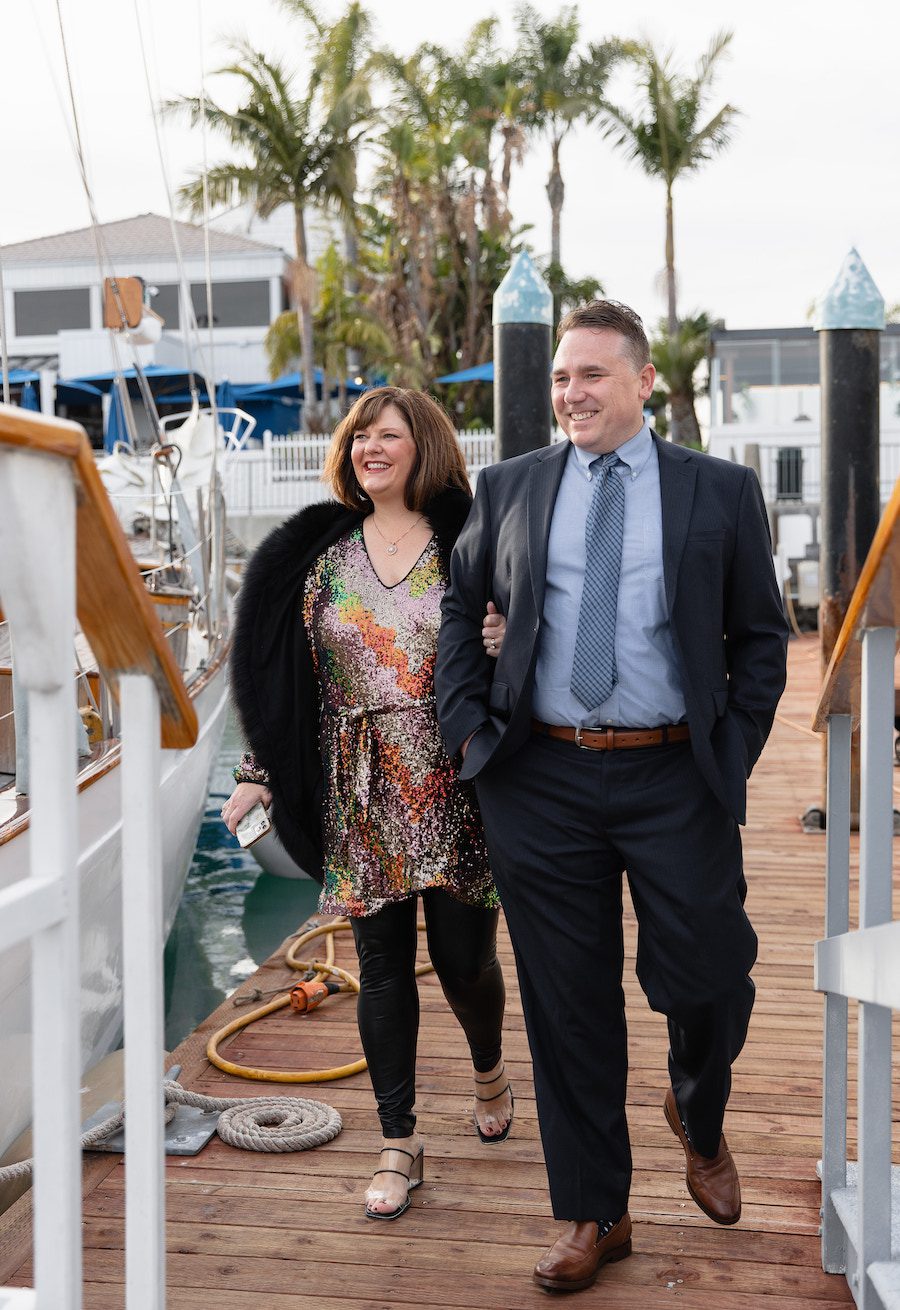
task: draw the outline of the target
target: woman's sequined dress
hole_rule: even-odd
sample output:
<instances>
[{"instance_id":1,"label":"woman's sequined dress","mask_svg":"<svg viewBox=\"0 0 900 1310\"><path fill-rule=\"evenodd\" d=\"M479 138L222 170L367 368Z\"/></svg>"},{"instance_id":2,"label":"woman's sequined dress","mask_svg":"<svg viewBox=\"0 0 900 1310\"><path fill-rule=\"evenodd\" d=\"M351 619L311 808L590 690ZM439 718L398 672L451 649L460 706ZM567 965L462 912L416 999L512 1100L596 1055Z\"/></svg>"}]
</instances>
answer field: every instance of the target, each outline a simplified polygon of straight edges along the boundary
<instances>
[{"instance_id":1,"label":"woman's sequined dress","mask_svg":"<svg viewBox=\"0 0 900 1310\"><path fill-rule=\"evenodd\" d=\"M441 741L434 703L434 670L441 600L448 582L433 538L406 577L394 586L385 586L374 570L359 526L330 546L314 563L305 583L303 617L320 687L320 738L324 775L323 823L324 885L318 909L325 913L365 916L428 887L441 887L470 904L498 905L472 785L461 783Z\"/></svg>"}]
</instances>

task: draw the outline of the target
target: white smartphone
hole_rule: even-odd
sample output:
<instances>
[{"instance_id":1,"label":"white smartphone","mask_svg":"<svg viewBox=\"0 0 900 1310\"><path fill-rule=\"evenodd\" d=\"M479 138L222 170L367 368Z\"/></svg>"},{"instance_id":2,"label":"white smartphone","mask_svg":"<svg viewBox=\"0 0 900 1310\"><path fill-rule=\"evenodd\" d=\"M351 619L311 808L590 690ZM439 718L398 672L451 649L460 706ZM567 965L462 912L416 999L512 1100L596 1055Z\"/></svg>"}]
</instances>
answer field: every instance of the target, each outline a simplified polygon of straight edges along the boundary
<instances>
[{"instance_id":1,"label":"white smartphone","mask_svg":"<svg viewBox=\"0 0 900 1310\"><path fill-rule=\"evenodd\" d=\"M241 847L248 847L268 832L272 826L266 810L262 802L258 802L241 818L236 827L235 834Z\"/></svg>"}]
</instances>

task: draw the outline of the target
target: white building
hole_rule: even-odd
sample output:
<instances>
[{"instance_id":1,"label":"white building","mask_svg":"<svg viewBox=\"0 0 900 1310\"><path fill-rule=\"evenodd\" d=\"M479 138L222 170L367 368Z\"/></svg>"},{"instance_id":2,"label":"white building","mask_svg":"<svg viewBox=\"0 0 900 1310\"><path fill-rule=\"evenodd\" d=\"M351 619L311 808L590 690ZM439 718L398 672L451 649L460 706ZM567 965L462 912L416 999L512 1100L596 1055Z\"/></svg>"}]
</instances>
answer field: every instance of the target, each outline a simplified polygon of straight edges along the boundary
<instances>
[{"instance_id":1,"label":"white building","mask_svg":"<svg viewBox=\"0 0 900 1310\"><path fill-rule=\"evenodd\" d=\"M709 453L745 463L755 463L758 450L759 472L776 540L787 560L817 555L821 478L820 443L820 374L818 333L810 327L789 329L715 330L711 333ZM881 335L880 430L880 489L882 506L887 502L900 471L900 325L889 324Z\"/></svg>"},{"instance_id":2,"label":"white building","mask_svg":"<svg viewBox=\"0 0 900 1310\"><path fill-rule=\"evenodd\" d=\"M101 270L95 233L91 227L8 245L2 251L10 364L41 371L43 408L53 408L47 401L57 376L71 378L108 370L114 366L110 336L102 327L102 284L104 275L140 276L153 291L149 304L166 321L159 344L140 348L140 362L186 367L193 349L195 368L205 361L196 358L197 346L186 341L179 300L179 273L170 220L153 213L101 225L98 231L104 266ZM234 232L210 228L209 240L213 302L214 375L236 382L262 381L269 375L262 343L269 324L286 306L287 254L278 246L265 244ZM200 332L200 346L205 353L208 341L204 228L185 222L175 222L181 258ZM122 362L127 367L133 362L126 354Z\"/></svg>"}]
</instances>

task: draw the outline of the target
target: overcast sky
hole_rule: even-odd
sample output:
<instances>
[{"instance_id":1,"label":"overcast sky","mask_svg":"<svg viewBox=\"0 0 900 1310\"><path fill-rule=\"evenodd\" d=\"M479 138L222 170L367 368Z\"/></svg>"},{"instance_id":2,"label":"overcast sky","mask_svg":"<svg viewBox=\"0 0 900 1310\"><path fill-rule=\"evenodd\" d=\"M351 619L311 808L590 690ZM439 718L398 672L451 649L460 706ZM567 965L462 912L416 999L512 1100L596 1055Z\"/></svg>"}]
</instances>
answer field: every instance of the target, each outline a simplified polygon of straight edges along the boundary
<instances>
[{"instance_id":1,"label":"overcast sky","mask_svg":"<svg viewBox=\"0 0 900 1310\"><path fill-rule=\"evenodd\" d=\"M895 0L859 0L854 4L810 0L635 0L627 7L581 0L584 37L648 36L691 66L718 28L733 28L732 55L723 65L712 104L730 102L743 112L730 150L675 188L676 251L682 312L703 308L737 328L803 324L811 300L832 281L850 245L856 245L888 302L900 301L900 120L897 61L900 44L900 7ZM305 60L303 31L271 0L61 0L81 125L99 216L103 222L149 211L169 212L149 111L136 14L143 24L155 94L197 93L202 69L209 73L226 59L225 36L240 32L261 49ZM1 244L87 225L88 213L70 141L55 0L0 0L0 95L6 159L0 202ZM613 150L594 129L585 128L565 142L562 159L566 191L562 236L563 263L571 275L600 277L608 294L630 302L651 324L664 312L659 277L663 262L663 190ZM456 47L476 20L494 11L512 40L514 4L456 0L450 5L394 0L369 0L381 43L404 55L423 39ZM513 181L511 200L515 222L533 224L531 239L539 254L549 248L549 216L544 188L549 162L547 145L539 139ZM169 123L164 126L166 164L174 187L202 160L201 134ZM342 0L320 0L322 12L336 17ZM541 14L555 15L560 4L534 0ZM222 156L226 147L211 139L210 162ZM211 94L224 95L221 83L209 82Z\"/></svg>"}]
</instances>

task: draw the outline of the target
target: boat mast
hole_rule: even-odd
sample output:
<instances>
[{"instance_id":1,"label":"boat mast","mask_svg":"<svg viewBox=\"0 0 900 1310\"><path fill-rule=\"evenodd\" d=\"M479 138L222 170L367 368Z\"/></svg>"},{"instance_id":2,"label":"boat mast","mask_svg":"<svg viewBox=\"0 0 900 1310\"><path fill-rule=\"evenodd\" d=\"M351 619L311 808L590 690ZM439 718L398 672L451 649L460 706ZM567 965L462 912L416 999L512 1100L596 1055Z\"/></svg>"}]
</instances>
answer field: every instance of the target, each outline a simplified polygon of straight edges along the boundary
<instances>
[{"instance_id":1,"label":"boat mast","mask_svg":"<svg viewBox=\"0 0 900 1310\"><path fill-rule=\"evenodd\" d=\"M8 345L6 317L6 310L3 271L2 248L0 248L0 373L2 373L2 397L4 405L10 403Z\"/></svg>"}]
</instances>

